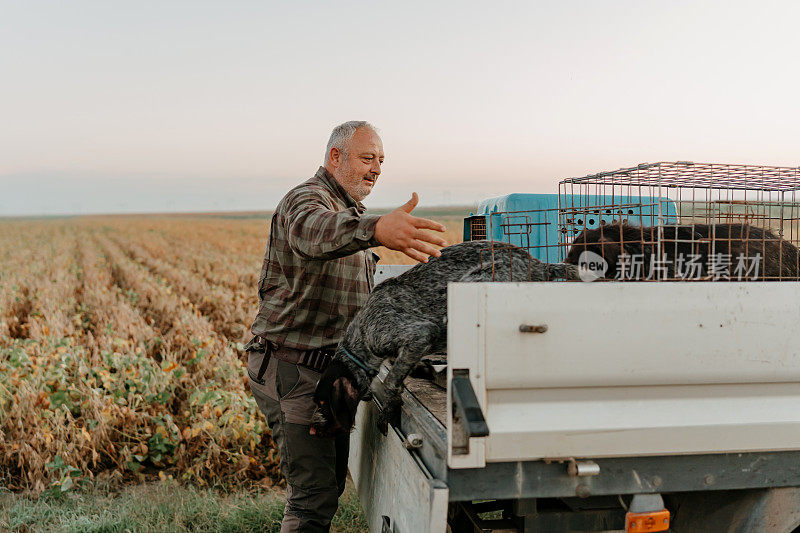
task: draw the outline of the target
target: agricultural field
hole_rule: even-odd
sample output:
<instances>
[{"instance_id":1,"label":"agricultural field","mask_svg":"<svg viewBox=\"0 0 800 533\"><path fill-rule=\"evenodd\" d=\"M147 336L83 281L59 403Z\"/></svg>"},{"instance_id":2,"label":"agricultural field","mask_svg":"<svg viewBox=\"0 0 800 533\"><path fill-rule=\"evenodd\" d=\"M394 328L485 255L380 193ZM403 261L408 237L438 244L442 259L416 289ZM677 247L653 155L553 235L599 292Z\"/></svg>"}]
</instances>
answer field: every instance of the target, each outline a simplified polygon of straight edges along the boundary
<instances>
[{"instance_id":1,"label":"agricultural field","mask_svg":"<svg viewBox=\"0 0 800 533\"><path fill-rule=\"evenodd\" d=\"M117 487L160 479L186 487L281 487L278 458L265 422L249 392L241 350L257 307L255 286L266 243L267 214L86 217L0 221L0 486L3 490L30 495L79 492L100 482ZM418 213L438 219L448 226L447 242L460 242L463 208ZM376 248L384 263L410 263L402 254Z\"/></svg>"}]
</instances>

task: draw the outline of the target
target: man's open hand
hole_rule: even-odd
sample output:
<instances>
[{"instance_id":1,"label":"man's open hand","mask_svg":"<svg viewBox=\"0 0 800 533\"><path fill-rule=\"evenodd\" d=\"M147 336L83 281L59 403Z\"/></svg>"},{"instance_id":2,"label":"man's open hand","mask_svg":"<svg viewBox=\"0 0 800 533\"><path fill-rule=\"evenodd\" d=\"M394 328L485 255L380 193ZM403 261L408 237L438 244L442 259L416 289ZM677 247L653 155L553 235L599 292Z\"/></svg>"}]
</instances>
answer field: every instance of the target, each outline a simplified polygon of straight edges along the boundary
<instances>
[{"instance_id":1,"label":"man's open hand","mask_svg":"<svg viewBox=\"0 0 800 533\"><path fill-rule=\"evenodd\" d=\"M411 199L404 205L380 217L375 227L375 237L381 244L390 249L399 251L417 261L426 262L430 256L438 257L442 254L432 245L447 246L447 242L442 238L422 231L428 229L440 232L445 232L445 226L431 220L412 216L411 211L415 208L419 201L417 193L413 192Z\"/></svg>"}]
</instances>

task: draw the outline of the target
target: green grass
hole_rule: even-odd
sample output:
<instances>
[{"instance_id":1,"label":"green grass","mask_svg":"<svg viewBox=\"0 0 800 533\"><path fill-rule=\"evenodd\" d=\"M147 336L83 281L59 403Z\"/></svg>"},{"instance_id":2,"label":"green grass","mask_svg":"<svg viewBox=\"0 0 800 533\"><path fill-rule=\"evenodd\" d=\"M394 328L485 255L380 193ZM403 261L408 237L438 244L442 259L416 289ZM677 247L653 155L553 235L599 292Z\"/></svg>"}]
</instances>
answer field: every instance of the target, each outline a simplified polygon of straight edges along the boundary
<instances>
[{"instance_id":1,"label":"green grass","mask_svg":"<svg viewBox=\"0 0 800 533\"><path fill-rule=\"evenodd\" d=\"M226 494L214 490L182 487L172 480L159 483L130 486L116 494L99 489L82 493L58 495L44 495L37 499L9 493L0 493L0 531L23 532L93 532L97 533L128 532L279 532L284 503L282 492L270 491L249 493L245 492ZM340 500L339 510L333 522L332 530L342 532L364 532L368 530L362 510L351 485Z\"/></svg>"}]
</instances>

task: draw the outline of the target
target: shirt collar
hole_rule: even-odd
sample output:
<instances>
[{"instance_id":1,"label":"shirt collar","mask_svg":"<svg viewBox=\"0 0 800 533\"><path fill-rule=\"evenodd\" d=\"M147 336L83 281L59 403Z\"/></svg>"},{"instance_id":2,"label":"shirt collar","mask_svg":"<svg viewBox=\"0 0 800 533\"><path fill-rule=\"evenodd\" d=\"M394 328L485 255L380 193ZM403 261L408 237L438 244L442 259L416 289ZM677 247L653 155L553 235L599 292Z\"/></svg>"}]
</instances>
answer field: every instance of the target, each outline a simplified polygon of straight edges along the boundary
<instances>
[{"instance_id":1,"label":"shirt collar","mask_svg":"<svg viewBox=\"0 0 800 533\"><path fill-rule=\"evenodd\" d=\"M320 166L315 176L320 179L336 196L343 200L348 207L356 207L359 213L362 213L367 209L361 202L355 201L328 170L324 166Z\"/></svg>"}]
</instances>

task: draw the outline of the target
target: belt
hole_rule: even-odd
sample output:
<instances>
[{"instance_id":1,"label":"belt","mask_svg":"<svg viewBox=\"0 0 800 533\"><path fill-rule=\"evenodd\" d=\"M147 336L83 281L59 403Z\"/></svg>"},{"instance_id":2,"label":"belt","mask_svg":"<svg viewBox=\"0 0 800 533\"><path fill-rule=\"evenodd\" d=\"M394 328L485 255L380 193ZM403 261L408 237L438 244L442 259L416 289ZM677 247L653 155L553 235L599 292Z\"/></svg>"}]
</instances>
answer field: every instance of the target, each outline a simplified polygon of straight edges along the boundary
<instances>
[{"instance_id":1,"label":"belt","mask_svg":"<svg viewBox=\"0 0 800 533\"><path fill-rule=\"evenodd\" d=\"M257 375L255 381L263 385L264 383L263 376L266 370L270 357L275 357L275 358L289 363L301 365L316 371L321 372L325 369L332 360L336 347L334 346L320 348L309 350L300 350L276 345L263 337L258 337L264 344L264 356Z\"/></svg>"}]
</instances>

